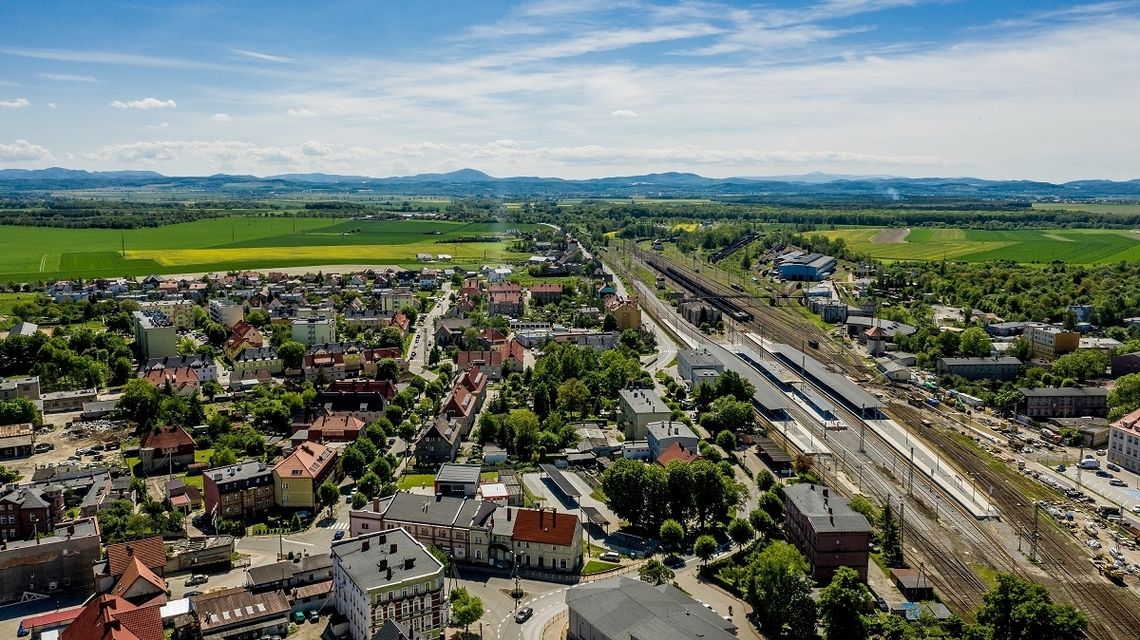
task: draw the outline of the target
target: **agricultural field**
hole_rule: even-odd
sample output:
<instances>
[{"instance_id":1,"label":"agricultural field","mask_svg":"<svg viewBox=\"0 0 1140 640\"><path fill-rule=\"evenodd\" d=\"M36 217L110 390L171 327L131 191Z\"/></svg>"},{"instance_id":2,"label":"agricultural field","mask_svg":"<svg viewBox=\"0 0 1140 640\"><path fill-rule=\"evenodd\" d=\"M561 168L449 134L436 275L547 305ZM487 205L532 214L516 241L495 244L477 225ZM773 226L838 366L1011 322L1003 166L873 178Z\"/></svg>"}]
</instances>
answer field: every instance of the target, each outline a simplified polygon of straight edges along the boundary
<instances>
[{"instance_id":1,"label":"agricultural field","mask_svg":"<svg viewBox=\"0 0 1140 640\"><path fill-rule=\"evenodd\" d=\"M1140 203L1034 203L1032 208L1048 211L1081 211L1099 214L1112 215L1110 214L1133 215L1140 214Z\"/></svg>"},{"instance_id":2,"label":"agricultural field","mask_svg":"<svg viewBox=\"0 0 1140 640\"><path fill-rule=\"evenodd\" d=\"M1075 264L1094 264L1140 260L1140 232L1127 230L1075 229L1025 229L998 231L970 229L920 228L905 230L877 228L842 228L818 233L831 238L843 238L852 250L884 261L915 260L961 260L971 262L1010 260L1023 263L1047 263L1056 259Z\"/></svg>"},{"instance_id":3,"label":"agricultural field","mask_svg":"<svg viewBox=\"0 0 1140 640\"><path fill-rule=\"evenodd\" d=\"M513 228L528 229L533 226L424 220L352 220L319 218L247 217L238 216L203 220L154 228L123 230L0 226L0 280L22 281L176 273L333 264L415 264L417 253L450 254L457 264L471 265L482 262L523 259L527 256L508 252L508 242L447 242L464 237L501 233Z\"/></svg>"}]
</instances>

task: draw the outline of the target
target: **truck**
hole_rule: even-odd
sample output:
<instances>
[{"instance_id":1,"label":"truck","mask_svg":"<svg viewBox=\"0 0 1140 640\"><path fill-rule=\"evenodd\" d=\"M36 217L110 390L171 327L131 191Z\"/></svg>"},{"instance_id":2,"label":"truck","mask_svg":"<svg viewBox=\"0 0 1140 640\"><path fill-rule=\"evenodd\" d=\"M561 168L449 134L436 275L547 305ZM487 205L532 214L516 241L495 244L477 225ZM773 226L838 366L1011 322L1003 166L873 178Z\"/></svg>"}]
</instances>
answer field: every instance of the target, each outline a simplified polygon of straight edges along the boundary
<instances>
[{"instance_id":1,"label":"truck","mask_svg":"<svg viewBox=\"0 0 1140 640\"><path fill-rule=\"evenodd\" d=\"M935 398L931 397L925 400L925 402L928 406L933 407L937 407L939 404L939 400Z\"/></svg>"},{"instance_id":2,"label":"truck","mask_svg":"<svg viewBox=\"0 0 1140 640\"><path fill-rule=\"evenodd\" d=\"M1082 469L1100 469L1100 464L1099 460L1094 457L1084 457L1077 465Z\"/></svg>"}]
</instances>

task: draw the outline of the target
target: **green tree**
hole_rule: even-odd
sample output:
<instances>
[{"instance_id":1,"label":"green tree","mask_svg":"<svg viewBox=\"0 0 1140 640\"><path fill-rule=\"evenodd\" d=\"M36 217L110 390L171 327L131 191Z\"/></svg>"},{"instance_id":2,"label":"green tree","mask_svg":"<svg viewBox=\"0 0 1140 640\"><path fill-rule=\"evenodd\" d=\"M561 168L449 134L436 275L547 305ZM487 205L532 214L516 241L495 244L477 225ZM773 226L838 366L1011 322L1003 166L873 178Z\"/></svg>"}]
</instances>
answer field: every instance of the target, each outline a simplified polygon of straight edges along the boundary
<instances>
[{"instance_id":1,"label":"green tree","mask_svg":"<svg viewBox=\"0 0 1140 640\"><path fill-rule=\"evenodd\" d=\"M352 502L352 507L355 511L363 508L367 505L368 499L363 493L357 493L353 495Z\"/></svg>"},{"instance_id":2,"label":"green tree","mask_svg":"<svg viewBox=\"0 0 1140 640\"><path fill-rule=\"evenodd\" d=\"M759 534L767 538L775 531L776 525L770 514L762 509L758 508L749 513L749 522L755 531Z\"/></svg>"},{"instance_id":3,"label":"green tree","mask_svg":"<svg viewBox=\"0 0 1140 640\"><path fill-rule=\"evenodd\" d=\"M238 460L236 453L231 449L225 446L215 446L212 450L208 461L209 467L214 468L236 464Z\"/></svg>"},{"instance_id":4,"label":"green tree","mask_svg":"<svg viewBox=\"0 0 1140 640\"><path fill-rule=\"evenodd\" d=\"M746 599L750 602L766 636L797 639L815 638L816 605L811 597L812 583L807 574L809 564L796 548L787 543L778 541L771 544L753 558L748 568L751 579L746 592Z\"/></svg>"},{"instance_id":5,"label":"green tree","mask_svg":"<svg viewBox=\"0 0 1140 640\"><path fill-rule=\"evenodd\" d=\"M135 368L133 361L129 358L125 357L118 357L112 363L110 369L110 377L109 381L112 386L119 386L124 384L132 378Z\"/></svg>"},{"instance_id":6,"label":"green tree","mask_svg":"<svg viewBox=\"0 0 1140 640\"><path fill-rule=\"evenodd\" d=\"M580 416L584 415L591 399L591 393L587 385L577 378L572 378L563 382L558 388L558 405L561 410L569 414L576 413Z\"/></svg>"},{"instance_id":7,"label":"green tree","mask_svg":"<svg viewBox=\"0 0 1140 640\"><path fill-rule=\"evenodd\" d=\"M705 565L712 557L716 553L718 546L715 539L710 535L706 534L700 536L695 540L693 548L694 555L701 559Z\"/></svg>"},{"instance_id":8,"label":"green tree","mask_svg":"<svg viewBox=\"0 0 1140 640\"><path fill-rule=\"evenodd\" d=\"M1039 640L1043 638L1058 640L1076 640L1084 637L1088 622L1086 616L1068 604L1055 604L1044 587L1010 574L1000 573L997 577L997 584L984 595L982 604L977 613L978 622L989 627L993 640Z\"/></svg>"},{"instance_id":9,"label":"green tree","mask_svg":"<svg viewBox=\"0 0 1140 640\"><path fill-rule=\"evenodd\" d=\"M871 608L871 597L865 585L854 570L848 567L840 567L835 573L830 583L820 591L819 614L828 640L864 640L869 636L862 613Z\"/></svg>"},{"instance_id":10,"label":"green tree","mask_svg":"<svg viewBox=\"0 0 1140 640\"><path fill-rule=\"evenodd\" d=\"M31 423L37 425L41 423L41 415L35 404L30 400L26 398L13 398L9 400L0 400L0 425L4 425L26 423Z\"/></svg>"},{"instance_id":11,"label":"green tree","mask_svg":"<svg viewBox=\"0 0 1140 640\"><path fill-rule=\"evenodd\" d=\"M479 620L484 614L484 606L480 598L472 595L462 586L452 590L450 595L452 619L455 623L464 627L464 634L467 634L469 626Z\"/></svg>"},{"instance_id":12,"label":"green tree","mask_svg":"<svg viewBox=\"0 0 1140 640\"><path fill-rule=\"evenodd\" d=\"M894 516L891 504L889 500L883 508L879 520L879 538L882 551L882 557L885 564L892 568L905 566L905 562L902 545L902 534L900 525Z\"/></svg>"},{"instance_id":13,"label":"green tree","mask_svg":"<svg viewBox=\"0 0 1140 640\"><path fill-rule=\"evenodd\" d=\"M736 438L733 432L728 430L724 430L719 432L716 437L716 443L719 447L727 452L731 452L735 450L736 446Z\"/></svg>"},{"instance_id":14,"label":"green tree","mask_svg":"<svg viewBox=\"0 0 1140 640\"><path fill-rule=\"evenodd\" d=\"M738 401L743 402L751 402L755 393L755 386L735 371L731 370L727 370L717 379L715 389L716 393L716 397L731 396Z\"/></svg>"},{"instance_id":15,"label":"green tree","mask_svg":"<svg viewBox=\"0 0 1140 640\"><path fill-rule=\"evenodd\" d=\"M326 508L330 508L338 502L340 494L338 486L331 481L327 480L319 486L317 494L318 499L321 506Z\"/></svg>"},{"instance_id":16,"label":"green tree","mask_svg":"<svg viewBox=\"0 0 1140 640\"><path fill-rule=\"evenodd\" d=\"M631 523L640 523L644 505L643 493L644 489L646 465L639 461L620 457L601 476L602 491L606 499L606 505L619 517Z\"/></svg>"},{"instance_id":17,"label":"green tree","mask_svg":"<svg viewBox=\"0 0 1140 640\"><path fill-rule=\"evenodd\" d=\"M0 484L7 484L17 482L22 476L16 471L0 465Z\"/></svg>"},{"instance_id":18,"label":"green tree","mask_svg":"<svg viewBox=\"0 0 1140 640\"><path fill-rule=\"evenodd\" d=\"M297 341L289 340L277 348L277 354L281 359L286 369L296 369L300 368L306 351L305 345Z\"/></svg>"},{"instance_id":19,"label":"green tree","mask_svg":"<svg viewBox=\"0 0 1140 640\"><path fill-rule=\"evenodd\" d=\"M612 332L617 331L618 327L616 317L611 313L606 313L603 319L602 330L608 332Z\"/></svg>"},{"instance_id":20,"label":"green tree","mask_svg":"<svg viewBox=\"0 0 1140 640\"><path fill-rule=\"evenodd\" d=\"M641 580L656 586L671 582L675 579L675 574L672 570L654 557L641 566L638 573Z\"/></svg>"},{"instance_id":21,"label":"green tree","mask_svg":"<svg viewBox=\"0 0 1140 640\"><path fill-rule=\"evenodd\" d=\"M160 394L158 389L145 379L136 378L127 382L123 388L122 394L117 404L117 408L129 419L135 422L142 429L147 429L154 423L159 414Z\"/></svg>"},{"instance_id":22,"label":"green tree","mask_svg":"<svg viewBox=\"0 0 1140 640\"><path fill-rule=\"evenodd\" d=\"M665 519L662 523L659 529L659 538L666 548L676 548L683 541L685 533L681 523L673 519Z\"/></svg>"},{"instance_id":23,"label":"green tree","mask_svg":"<svg viewBox=\"0 0 1140 640\"><path fill-rule=\"evenodd\" d=\"M756 532L747 519L739 518L734 518L728 525L727 532L730 538L741 548L748 544L755 536Z\"/></svg>"},{"instance_id":24,"label":"green tree","mask_svg":"<svg viewBox=\"0 0 1140 640\"><path fill-rule=\"evenodd\" d=\"M775 477L768 469L762 469L755 475L754 479L758 489L762 492L766 492L770 490L775 483Z\"/></svg>"},{"instance_id":25,"label":"green tree","mask_svg":"<svg viewBox=\"0 0 1140 640\"><path fill-rule=\"evenodd\" d=\"M990 355L992 348L990 337L982 328L976 326L972 326L964 330L960 335L958 348L961 355L967 357L984 357Z\"/></svg>"},{"instance_id":26,"label":"green tree","mask_svg":"<svg viewBox=\"0 0 1140 640\"><path fill-rule=\"evenodd\" d=\"M215 380L208 380L202 384L201 391L203 395L212 401L215 397L223 392L222 386Z\"/></svg>"}]
</instances>

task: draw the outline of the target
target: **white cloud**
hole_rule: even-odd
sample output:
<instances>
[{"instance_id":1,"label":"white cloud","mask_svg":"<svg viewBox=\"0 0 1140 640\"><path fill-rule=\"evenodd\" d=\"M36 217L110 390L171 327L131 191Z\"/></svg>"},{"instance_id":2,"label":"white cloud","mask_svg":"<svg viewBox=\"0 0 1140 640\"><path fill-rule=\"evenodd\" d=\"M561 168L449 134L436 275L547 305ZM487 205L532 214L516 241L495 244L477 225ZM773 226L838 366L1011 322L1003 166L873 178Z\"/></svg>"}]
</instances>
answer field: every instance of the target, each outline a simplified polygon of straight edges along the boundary
<instances>
[{"instance_id":1,"label":"white cloud","mask_svg":"<svg viewBox=\"0 0 1140 640\"><path fill-rule=\"evenodd\" d=\"M45 162L53 159L52 153L44 147L36 144L31 143L25 140L19 139L10 144L0 143L0 161L13 162Z\"/></svg>"},{"instance_id":2,"label":"white cloud","mask_svg":"<svg viewBox=\"0 0 1140 640\"><path fill-rule=\"evenodd\" d=\"M8 108L15 109L24 108L30 105L30 102L25 98L21 97L13 100L8 100L0 101L0 108Z\"/></svg>"},{"instance_id":3,"label":"white cloud","mask_svg":"<svg viewBox=\"0 0 1140 640\"><path fill-rule=\"evenodd\" d=\"M232 117L226 113L216 113L211 117L211 121L220 123L224 122L228 122L232 121Z\"/></svg>"},{"instance_id":4,"label":"white cloud","mask_svg":"<svg viewBox=\"0 0 1140 640\"><path fill-rule=\"evenodd\" d=\"M176 102L172 99L162 100L152 97L147 97L142 99L125 101L116 100L110 103L110 106L120 109L131 109L148 110L157 109L176 108Z\"/></svg>"},{"instance_id":5,"label":"white cloud","mask_svg":"<svg viewBox=\"0 0 1140 640\"><path fill-rule=\"evenodd\" d=\"M87 75L48 73L41 73L36 76L48 80L63 82L86 83L97 83L100 81L93 76Z\"/></svg>"},{"instance_id":6,"label":"white cloud","mask_svg":"<svg viewBox=\"0 0 1140 640\"><path fill-rule=\"evenodd\" d=\"M289 115L297 117L314 117L318 114L316 112L307 108L291 108L286 111Z\"/></svg>"},{"instance_id":7,"label":"white cloud","mask_svg":"<svg viewBox=\"0 0 1140 640\"><path fill-rule=\"evenodd\" d=\"M57 107L56 103L54 102L50 102L46 105L51 109L56 109Z\"/></svg>"},{"instance_id":8,"label":"white cloud","mask_svg":"<svg viewBox=\"0 0 1140 640\"><path fill-rule=\"evenodd\" d=\"M632 110L626 109L619 109L611 112L610 115L611 117L624 118L635 118L640 117L638 113Z\"/></svg>"},{"instance_id":9,"label":"white cloud","mask_svg":"<svg viewBox=\"0 0 1140 640\"><path fill-rule=\"evenodd\" d=\"M169 122L163 121L158 123L147 125L146 128L150 130L160 130L165 129L170 127Z\"/></svg>"},{"instance_id":10,"label":"white cloud","mask_svg":"<svg viewBox=\"0 0 1140 640\"><path fill-rule=\"evenodd\" d=\"M330 146L316 141L308 141L300 146L301 153L307 156L321 157L330 155L333 151Z\"/></svg>"},{"instance_id":11,"label":"white cloud","mask_svg":"<svg viewBox=\"0 0 1140 640\"><path fill-rule=\"evenodd\" d=\"M279 63L291 63L295 62L294 58L241 49L231 49L232 52L241 56L258 60Z\"/></svg>"}]
</instances>

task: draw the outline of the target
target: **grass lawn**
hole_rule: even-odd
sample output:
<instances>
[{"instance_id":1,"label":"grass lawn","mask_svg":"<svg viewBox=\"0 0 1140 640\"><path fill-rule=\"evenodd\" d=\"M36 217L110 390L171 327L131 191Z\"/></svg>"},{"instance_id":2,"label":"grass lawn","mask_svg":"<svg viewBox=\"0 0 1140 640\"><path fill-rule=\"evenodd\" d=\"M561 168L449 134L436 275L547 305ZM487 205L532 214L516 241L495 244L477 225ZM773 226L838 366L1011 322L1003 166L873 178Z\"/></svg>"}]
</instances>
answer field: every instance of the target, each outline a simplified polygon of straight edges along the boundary
<instances>
[{"instance_id":1,"label":"grass lawn","mask_svg":"<svg viewBox=\"0 0 1140 640\"><path fill-rule=\"evenodd\" d=\"M1026 229L1002 230L914 228L899 242L884 242L883 227L849 227L813 233L833 238L843 238L853 250L881 260L939 260L946 259L982 262L1001 259L1027 263L1047 263L1056 259L1076 264L1099 264L1140 259L1140 233L1124 230L1098 229Z\"/></svg>"},{"instance_id":2,"label":"grass lawn","mask_svg":"<svg viewBox=\"0 0 1140 640\"><path fill-rule=\"evenodd\" d=\"M530 229L529 224L476 223L435 220L354 220L315 218L252 217L237 215L152 228L121 230L5 226L0 257L0 278L20 281L74 277L100 277L328 264L355 264L368 263L415 264L416 253L450 253L455 260L475 263L522 259L527 256L508 252L508 242L448 242L465 237L499 234L513 228Z\"/></svg>"},{"instance_id":3,"label":"grass lawn","mask_svg":"<svg viewBox=\"0 0 1140 640\"><path fill-rule=\"evenodd\" d=\"M425 487L433 485L435 476L431 474L408 474L400 477L397 483L398 489L403 490L407 490L418 487Z\"/></svg>"},{"instance_id":4,"label":"grass lawn","mask_svg":"<svg viewBox=\"0 0 1140 640\"><path fill-rule=\"evenodd\" d=\"M200 463L208 463L211 456L213 452L212 449L202 449L195 451L195 462Z\"/></svg>"},{"instance_id":5,"label":"grass lawn","mask_svg":"<svg viewBox=\"0 0 1140 640\"><path fill-rule=\"evenodd\" d=\"M492 471L488 472L482 472L480 477L481 483L494 483L498 482L499 476L497 471Z\"/></svg>"},{"instance_id":6,"label":"grass lawn","mask_svg":"<svg viewBox=\"0 0 1140 640\"><path fill-rule=\"evenodd\" d=\"M581 575L587 576L600 573L614 569L621 565L592 559L586 563L581 572Z\"/></svg>"},{"instance_id":7,"label":"grass lawn","mask_svg":"<svg viewBox=\"0 0 1140 640\"><path fill-rule=\"evenodd\" d=\"M135 474L135 470L137 466L140 462L140 458L136 457L125 457L124 460L126 465L132 476L136 475Z\"/></svg>"},{"instance_id":8,"label":"grass lawn","mask_svg":"<svg viewBox=\"0 0 1140 640\"><path fill-rule=\"evenodd\" d=\"M199 474L194 476L186 475L182 478L186 486L195 487L200 491L203 490L204 484L204 480L203 475Z\"/></svg>"}]
</instances>

